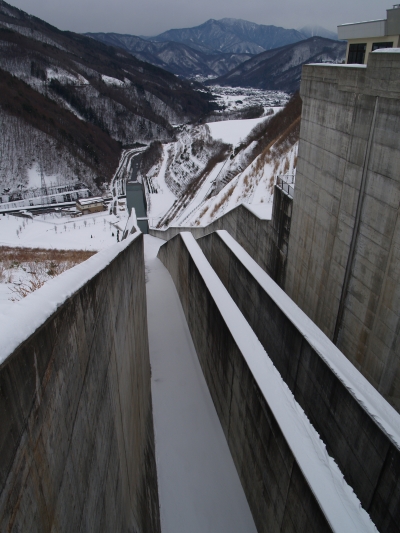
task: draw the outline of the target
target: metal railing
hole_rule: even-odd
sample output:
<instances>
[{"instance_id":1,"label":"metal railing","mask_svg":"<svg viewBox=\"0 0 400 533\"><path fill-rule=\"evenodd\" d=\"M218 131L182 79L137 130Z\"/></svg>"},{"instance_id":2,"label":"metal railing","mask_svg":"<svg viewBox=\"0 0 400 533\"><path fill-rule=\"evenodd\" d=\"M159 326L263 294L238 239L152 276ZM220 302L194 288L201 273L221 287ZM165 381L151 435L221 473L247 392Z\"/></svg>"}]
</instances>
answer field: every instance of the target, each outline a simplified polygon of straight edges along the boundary
<instances>
[{"instance_id":1,"label":"metal railing","mask_svg":"<svg viewBox=\"0 0 400 533\"><path fill-rule=\"evenodd\" d=\"M295 175L285 175L281 176L277 176L276 181L276 186L277 186L290 197L293 199L294 197L294 193Z\"/></svg>"}]
</instances>

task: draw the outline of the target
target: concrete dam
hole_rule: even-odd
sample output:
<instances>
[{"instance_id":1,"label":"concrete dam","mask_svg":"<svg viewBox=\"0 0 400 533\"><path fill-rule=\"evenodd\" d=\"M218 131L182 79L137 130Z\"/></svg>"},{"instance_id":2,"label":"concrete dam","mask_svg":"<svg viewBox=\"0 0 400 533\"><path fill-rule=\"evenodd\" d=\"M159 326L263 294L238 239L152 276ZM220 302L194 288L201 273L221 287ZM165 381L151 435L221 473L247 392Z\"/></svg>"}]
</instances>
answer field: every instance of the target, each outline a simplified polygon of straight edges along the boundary
<instances>
[{"instance_id":1,"label":"concrete dam","mask_svg":"<svg viewBox=\"0 0 400 533\"><path fill-rule=\"evenodd\" d=\"M368 67L305 66L301 93L304 104L295 195L276 185L272 220L263 219L249 207L240 206L207 227L149 230L150 236L138 232L59 276L18 304L1 325L0 368L0 532L116 531L136 533L320 532L400 532L400 419L396 379L380 381L368 372L360 354L344 343L352 331L351 314L368 330L365 360L372 361L372 347L392 336L392 349L379 354L393 370L398 352L393 342L396 306L386 329L377 326L390 314L382 287L393 287L398 226L391 209L375 212L386 190L375 185L387 179L391 189L385 200L390 203L399 187L394 168L380 165L385 150L395 156L399 139L385 134L385 119L394 132L400 119L395 83L382 95L377 73L388 64L400 73L400 54L370 54ZM365 288L372 273L359 267L366 255L387 275L369 287L372 295L353 289L364 273ZM348 133L348 151L331 141L340 127ZM384 243L386 254L380 256L364 243L367 231L375 244ZM369 311L362 311L351 302L358 293ZM351 179L355 192L350 197L347 181Z\"/></svg>"}]
</instances>

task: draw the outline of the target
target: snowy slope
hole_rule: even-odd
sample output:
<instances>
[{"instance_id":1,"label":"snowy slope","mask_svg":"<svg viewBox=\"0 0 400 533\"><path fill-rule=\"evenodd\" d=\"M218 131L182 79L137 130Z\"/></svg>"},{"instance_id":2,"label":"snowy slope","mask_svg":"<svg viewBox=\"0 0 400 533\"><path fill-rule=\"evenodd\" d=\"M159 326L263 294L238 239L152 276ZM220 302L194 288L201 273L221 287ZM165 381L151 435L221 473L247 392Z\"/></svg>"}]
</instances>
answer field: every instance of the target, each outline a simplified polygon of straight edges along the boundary
<instances>
[{"instance_id":1,"label":"snowy slope","mask_svg":"<svg viewBox=\"0 0 400 533\"><path fill-rule=\"evenodd\" d=\"M196 209L192 214L185 222L187 226L200 225L207 225L239 205L243 203L252 206L264 218L270 218L272 214L273 190L276 176L286 174L295 174L295 165L297 157L298 143L295 143L284 155L272 160L266 161L261 155L241 173L222 189L219 193L202 204L200 208Z\"/></svg>"},{"instance_id":2,"label":"snowy slope","mask_svg":"<svg viewBox=\"0 0 400 533\"><path fill-rule=\"evenodd\" d=\"M240 142L244 140L254 127L260 122L264 120L264 117L253 119L224 121L209 123L207 124L209 128L211 136L215 139L219 139L228 144L235 146Z\"/></svg>"},{"instance_id":3,"label":"snowy slope","mask_svg":"<svg viewBox=\"0 0 400 533\"><path fill-rule=\"evenodd\" d=\"M206 225L243 202L250 205L265 217L271 216L274 183L277 175L294 174L297 160L298 131L299 119L295 112L293 120L277 113L283 108L269 108L271 115L257 119L224 121L209 123L204 126L186 126L179 130L177 141L164 146L162 161L157 164L145 178L153 183L151 189L159 189L149 193L150 201L149 218L150 226L155 227ZM211 149L217 141L231 146L228 150L217 153ZM262 133L268 129L273 118L275 122L273 126L274 134ZM277 123L282 122L282 128L277 127ZM167 189L169 194L165 196Z\"/></svg>"}]
</instances>

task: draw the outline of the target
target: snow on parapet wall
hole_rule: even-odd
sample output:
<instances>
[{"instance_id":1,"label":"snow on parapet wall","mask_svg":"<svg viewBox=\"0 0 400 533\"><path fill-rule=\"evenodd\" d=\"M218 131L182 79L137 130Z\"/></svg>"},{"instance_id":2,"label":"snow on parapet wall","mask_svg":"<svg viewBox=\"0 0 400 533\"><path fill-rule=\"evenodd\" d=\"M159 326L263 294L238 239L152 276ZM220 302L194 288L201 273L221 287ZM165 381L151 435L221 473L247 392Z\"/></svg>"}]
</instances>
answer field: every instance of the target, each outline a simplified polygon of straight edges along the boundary
<instances>
[{"instance_id":1,"label":"snow on parapet wall","mask_svg":"<svg viewBox=\"0 0 400 533\"><path fill-rule=\"evenodd\" d=\"M19 345L27 339L43 324L64 304L66 300L72 296L88 282L104 269L141 234L138 232L122 242L105 249L83 262L49 281L45 285L22 300L13 304L7 311L7 315L0 316L0 367L5 362L8 356L12 354Z\"/></svg>"},{"instance_id":2,"label":"snow on parapet wall","mask_svg":"<svg viewBox=\"0 0 400 533\"><path fill-rule=\"evenodd\" d=\"M372 52L370 52L374 54L381 53L400 54L400 48L381 48L383 49L379 49Z\"/></svg>"},{"instance_id":3,"label":"snow on parapet wall","mask_svg":"<svg viewBox=\"0 0 400 533\"><path fill-rule=\"evenodd\" d=\"M338 533L373 532L378 531L366 512L361 506L351 487L346 483L336 463L329 455L324 444L283 380L248 323L243 316L219 278L207 260L191 233L182 233L181 236L186 247L234 339L275 418L292 453L319 505L333 531Z\"/></svg>"},{"instance_id":4,"label":"snow on parapet wall","mask_svg":"<svg viewBox=\"0 0 400 533\"><path fill-rule=\"evenodd\" d=\"M395 445L400 450L400 415L383 397L316 325L271 278L232 237L226 230L218 230L218 235L270 297L277 306L297 329L350 393Z\"/></svg>"}]
</instances>

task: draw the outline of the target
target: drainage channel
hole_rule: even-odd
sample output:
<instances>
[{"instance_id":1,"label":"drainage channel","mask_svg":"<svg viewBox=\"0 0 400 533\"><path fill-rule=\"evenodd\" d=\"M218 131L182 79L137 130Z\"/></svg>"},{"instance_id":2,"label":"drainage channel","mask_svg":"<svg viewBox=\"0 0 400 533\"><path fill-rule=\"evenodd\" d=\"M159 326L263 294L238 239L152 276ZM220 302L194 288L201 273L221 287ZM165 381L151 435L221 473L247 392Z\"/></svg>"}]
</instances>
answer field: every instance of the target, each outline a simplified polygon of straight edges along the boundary
<instances>
[{"instance_id":1,"label":"drainage channel","mask_svg":"<svg viewBox=\"0 0 400 533\"><path fill-rule=\"evenodd\" d=\"M149 235L145 235L146 285L150 356L152 371L152 391L156 454L161 515L162 533L256 533L254 522L203 374L197 356L175 286L168 272L156 256L159 248L165 242Z\"/></svg>"}]
</instances>

